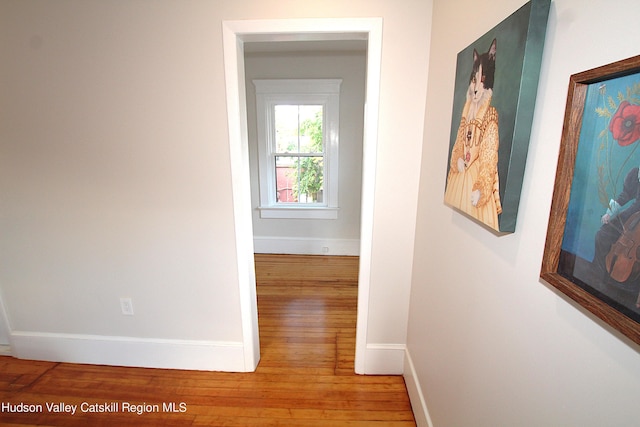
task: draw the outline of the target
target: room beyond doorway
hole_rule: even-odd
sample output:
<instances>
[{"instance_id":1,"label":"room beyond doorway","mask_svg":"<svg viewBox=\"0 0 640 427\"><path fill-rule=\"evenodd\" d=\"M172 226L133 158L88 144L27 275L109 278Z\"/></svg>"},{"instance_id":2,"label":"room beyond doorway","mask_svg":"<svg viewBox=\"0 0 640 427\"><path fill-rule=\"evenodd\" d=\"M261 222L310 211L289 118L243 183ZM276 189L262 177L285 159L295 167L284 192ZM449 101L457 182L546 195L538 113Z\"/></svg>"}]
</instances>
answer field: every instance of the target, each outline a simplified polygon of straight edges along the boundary
<instances>
[{"instance_id":1,"label":"room beyond doorway","mask_svg":"<svg viewBox=\"0 0 640 427\"><path fill-rule=\"evenodd\" d=\"M244 55L249 157L251 176L251 206L255 253L317 254L328 255L359 255L362 181L364 112L366 81L366 42L326 41L322 42L291 42L281 46L282 42L246 43ZM295 110L315 108L314 113L325 119L318 123L302 116L296 125L300 127L318 125L319 140L312 149L324 157L291 157L297 148L304 154L312 150L304 146L298 147L291 140L298 142L307 135L287 135L279 122L280 112L293 109L292 102L301 102ZM289 164L299 158L305 174L304 184L320 194L308 195L299 190L297 169ZM322 104L327 90L336 90L335 101L324 109ZM299 199L311 198L312 203L301 204ZM271 146L278 154L272 154Z\"/></svg>"},{"instance_id":2,"label":"room beyond doorway","mask_svg":"<svg viewBox=\"0 0 640 427\"><path fill-rule=\"evenodd\" d=\"M355 367L356 373L366 373L367 339L373 232L373 221L378 132L378 117L380 98L380 74L382 54L382 18L346 18L341 19L306 19L247 21L227 21L223 23L223 33L230 153L231 163L239 290L243 332L244 362L246 369L255 368L260 358L255 279L253 235L251 216L249 162L247 142L246 107L244 73L244 46L245 42L264 41L318 40L367 40L366 92L365 99L361 209L360 228L360 252Z\"/></svg>"}]
</instances>

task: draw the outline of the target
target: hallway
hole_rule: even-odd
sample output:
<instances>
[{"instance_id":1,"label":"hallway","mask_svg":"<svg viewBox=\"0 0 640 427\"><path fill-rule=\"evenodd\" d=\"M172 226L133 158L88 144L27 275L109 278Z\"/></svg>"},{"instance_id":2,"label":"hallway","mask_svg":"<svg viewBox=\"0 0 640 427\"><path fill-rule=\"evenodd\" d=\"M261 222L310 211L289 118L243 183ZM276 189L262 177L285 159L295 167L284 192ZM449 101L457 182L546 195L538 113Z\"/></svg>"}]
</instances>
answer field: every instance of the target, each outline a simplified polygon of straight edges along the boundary
<instances>
[{"instance_id":1,"label":"hallway","mask_svg":"<svg viewBox=\"0 0 640 427\"><path fill-rule=\"evenodd\" d=\"M262 359L255 373L226 373L101 366L17 360L10 357L0 357L0 401L4 406L25 404L42 410L29 413L4 410L0 413L1 424L76 426L92 425L259 426L415 426L403 378L399 376L361 376L353 374L357 291L357 258L256 255L257 287ZM61 404L77 407L75 414L51 411L46 404ZM97 412L81 410L108 404L117 410ZM173 401L176 412L164 411ZM131 409L152 409L139 413Z\"/></svg>"}]
</instances>

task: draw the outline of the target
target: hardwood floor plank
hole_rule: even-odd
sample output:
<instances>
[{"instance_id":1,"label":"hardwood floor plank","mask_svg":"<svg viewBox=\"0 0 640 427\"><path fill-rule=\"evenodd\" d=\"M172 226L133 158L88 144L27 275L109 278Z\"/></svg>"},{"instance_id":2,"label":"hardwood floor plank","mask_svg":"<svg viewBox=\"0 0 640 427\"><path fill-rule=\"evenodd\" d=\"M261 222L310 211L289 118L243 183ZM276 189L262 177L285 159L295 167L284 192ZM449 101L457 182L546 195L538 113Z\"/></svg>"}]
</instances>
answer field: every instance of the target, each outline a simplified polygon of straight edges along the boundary
<instances>
[{"instance_id":1,"label":"hardwood floor plank","mask_svg":"<svg viewBox=\"0 0 640 427\"><path fill-rule=\"evenodd\" d=\"M86 365L18 360L10 357L0 357L0 403L44 405L48 402L64 402L77 407L75 415L51 412L45 407L38 413L0 412L0 424L17 426L34 425L76 426L94 425L142 426L147 425L188 426L192 425L249 427L254 426L369 426L416 426L402 376L363 376L354 374L358 257L256 255L256 271L261 351L261 360L255 373L210 372ZM118 411L95 413L80 410L112 403L117 405ZM124 404L134 408L145 403L156 410L139 413L123 409ZM165 412L163 405L172 403L186 412Z\"/></svg>"}]
</instances>

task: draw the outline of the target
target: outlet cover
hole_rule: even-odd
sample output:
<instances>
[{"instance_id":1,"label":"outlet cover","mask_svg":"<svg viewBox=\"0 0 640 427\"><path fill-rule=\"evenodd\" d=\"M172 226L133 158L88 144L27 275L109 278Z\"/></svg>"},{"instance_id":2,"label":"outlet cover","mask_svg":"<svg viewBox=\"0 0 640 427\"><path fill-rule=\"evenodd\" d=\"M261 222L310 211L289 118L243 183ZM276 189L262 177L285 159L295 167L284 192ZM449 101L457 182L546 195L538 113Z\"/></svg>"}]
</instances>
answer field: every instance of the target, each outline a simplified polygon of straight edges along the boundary
<instances>
[{"instance_id":1,"label":"outlet cover","mask_svg":"<svg viewBox=\"0 0 640 427\"><path fill-rule=\"evenodd\" d=\"M134 315L132 299L130 298L120 298L120 303L123 316L124 315L128 315L132 316Z\"/></svg>"}]
</instances>

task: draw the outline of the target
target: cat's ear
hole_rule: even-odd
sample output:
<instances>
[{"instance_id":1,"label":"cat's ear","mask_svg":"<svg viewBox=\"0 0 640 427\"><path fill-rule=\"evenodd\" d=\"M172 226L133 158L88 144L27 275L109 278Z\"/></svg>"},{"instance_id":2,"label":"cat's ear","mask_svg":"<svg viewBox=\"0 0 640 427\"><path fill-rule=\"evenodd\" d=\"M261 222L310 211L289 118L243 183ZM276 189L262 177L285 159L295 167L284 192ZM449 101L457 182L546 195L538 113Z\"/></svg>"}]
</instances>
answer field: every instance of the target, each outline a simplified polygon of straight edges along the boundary
<instances>
[{"instance_id":1,"label":"cat's ear","mask_svg":"<svg viewBox=\"0 0 640 427\"><path fill-rule=\"evenodd\" d=\"M491 59L495 60L496 56L496 49L497 41L498 40L494 39L491 45L488 53L491 58Z\"/></svg>"},{"instance_id":2,"label":"cat's ear","mask_svg":"<svg viewBox=\"0 0 640 427\"><path fill-rule=\"evenodd\" d=\"M478 60L479 56L479 55L476 49L474 49L473 54L473 59L474 63Z\"/></svg>"}]
</instances>

